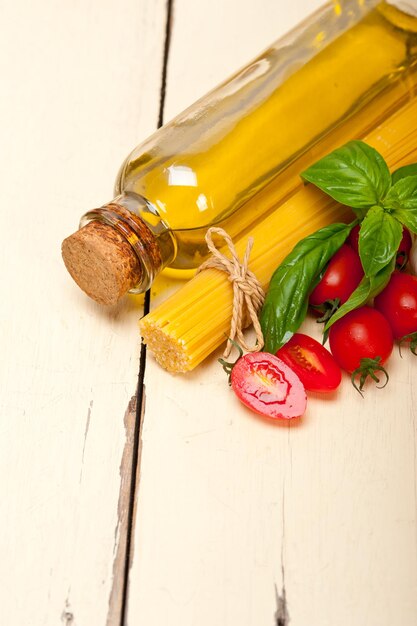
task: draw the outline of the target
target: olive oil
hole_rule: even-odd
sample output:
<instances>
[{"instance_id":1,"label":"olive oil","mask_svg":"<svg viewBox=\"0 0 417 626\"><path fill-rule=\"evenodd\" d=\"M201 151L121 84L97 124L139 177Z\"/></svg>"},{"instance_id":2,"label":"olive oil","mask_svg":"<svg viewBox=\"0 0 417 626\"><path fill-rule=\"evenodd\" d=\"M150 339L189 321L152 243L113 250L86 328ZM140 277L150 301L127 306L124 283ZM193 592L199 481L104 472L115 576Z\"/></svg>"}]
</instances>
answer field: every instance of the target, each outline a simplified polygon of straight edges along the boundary
<instances>
[{"instance_id":1,"label":"olive oil","mask_svg":"<svg viewBox=\"0 0 417 626\"><path fill-rule=\"evenodd\" d=\"M123 216L106 208L91 211L82 218L81 225L85 227L90 221L99 220L119 230L131 244L142 267L141 280L130 286L134 291L144 291L163 267L189 269L197 266L208 255L203 235L211 225L220 224L234 237L240 237L301 186L300 172L327 152L350 139L363 137L397 109L417 96L417 17L402 12L386 3L358 0L329 3L311 19L268 49L250 64L159 130L131 153L122 166L116 184L116 197L110 207L120 206ZM148 227L160 252L146 259L151 244L141 245L135 224L138 219ZM71 273L83 289L82 278Z\"/></svg>"},{"instance_id":2,"label":"olive oil","mask_svg":"<svg viewBox=\"0 0 417 626\"><path fill-rule=\"evenodd\" d=\"M131 154L121 171L117 185L117 192L133 192L146 198L161 218L176 235L178 250L172 265L176 267L195 267L206 253L203 236L208 227L218 223L239 210L234 220L228 220L231 233L235 237L246 226L265 214L266 206L261 212L255 197L263 188L265 204L271 207L279 199L289 174L288 167L303 153L305 165L330 149L325 137L337 127L341 127L338 136L353 138L361 137L396 107L415 95L412 69L417 57L417 35L391 24L378 6L338 37L331 30L345 27L345 14L334 5L318 23L304 31L294 47L273 46L231 80L174 120ZM304 58L313 55L303 66Z\"/></svg>"}]
</instances>

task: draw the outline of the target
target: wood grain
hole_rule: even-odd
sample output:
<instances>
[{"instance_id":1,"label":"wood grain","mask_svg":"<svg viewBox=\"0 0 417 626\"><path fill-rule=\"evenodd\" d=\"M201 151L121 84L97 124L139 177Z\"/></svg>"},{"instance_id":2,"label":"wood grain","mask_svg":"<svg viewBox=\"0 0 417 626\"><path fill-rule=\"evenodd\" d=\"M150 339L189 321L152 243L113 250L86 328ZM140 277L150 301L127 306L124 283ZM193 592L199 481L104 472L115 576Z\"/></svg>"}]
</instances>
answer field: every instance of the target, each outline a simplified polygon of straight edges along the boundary
<instances>
[{"instance_id":1,"label":"wood grain","mask_svg":"<svg viewBox=\"0 0 417 626\"><path fill-rule=\"evenodd\" d=\"M1 437L0 441L1 487L1 622L13 626L25 624L87 626L120 623L120 596L114 587L124 583L116 562L124 560L126 484L132 470L121 462L129 452L132 418L125 426L124 417L136 387L139 351L137 321L142 311L142 299L129 298L116 307L103 308L89 300L70 279L60 257L61 240L76 229L81 213L111 200L116 173L127 152L157 127L165 22L165 2L161 0L83 2L75 1L32 3L19 1L3 3L0 44L3 89L0 104L2 130L1 167L3 226L1 232L0 263L2 294L0 334L2 351L0 375Z\"/></svg>"},{"instance_id":2,"label":"wood grain","mask_svg":"<svg viewBox=\"0 0 417 626\"><path fill-rule=\"evenodd\" d=\"M174 377L160 370L149 355L146 372L146 407L142 435L142 450L133 560L129 586L128 624L199 626L220 625L320 626L361 624L390 626L394 622L414 626L417 614L416 459L415 363L410 354L402 360L394 356L390 365L390 385L384 390L368 389L364 400L353 390L346 376L341 390L331 398L310 397L308 411L304 419L282 426L265 423L243 408L228 389L223 374L216 361L220 351L190 375ZM175 0L171 50L168 64L166 114L168 119L209 89L315 7L313 2L286 3L265 1L260 3L212 0L204 11L201 3ZM303 329L319 337L314 321L308 321ZM156 283L154 302L164 296Z\"/></svg>"},{"instance_id":3,"label":"wood grain","mask_svg":"<svg viewBox=\"0 0 417 626\"><path fill-rule=\"evenodd\" d=\"M3 97L0 101L2 141L0 173L3 195L0 267L3 299L0 311L0 431L1 617L6 625L117 626L122 623L126 561L130 566L126 624L153 626L252 626L415 625L417 612L417 472L415 363L409 354L391 359L389 387L379 391L369 389L362 400L346 380L334 398L311 397L305 419L283 426L267 424L240 406L227 386L215 355L189 376L170 376L147 358L140 463L135 467L136 385L140 347L137 325L144 299L129 297L115 307L103 308L88 300L71 281L60 258L60 241L74 230L82 212L110 200L116 171L129 150L155 129L163 111L166 121L218 83L319 5L318 0L260 0L172 0L171 45L165 66L167 3L163 0L123 0L43 2L42 6L8 0L3 3L0 44ZM176 285L164 275L151 290L155 302ZM130 540L131 477L137 479L133 535ZM318 334L311 320L304 329Z\"/></svg>"}]
</instances>

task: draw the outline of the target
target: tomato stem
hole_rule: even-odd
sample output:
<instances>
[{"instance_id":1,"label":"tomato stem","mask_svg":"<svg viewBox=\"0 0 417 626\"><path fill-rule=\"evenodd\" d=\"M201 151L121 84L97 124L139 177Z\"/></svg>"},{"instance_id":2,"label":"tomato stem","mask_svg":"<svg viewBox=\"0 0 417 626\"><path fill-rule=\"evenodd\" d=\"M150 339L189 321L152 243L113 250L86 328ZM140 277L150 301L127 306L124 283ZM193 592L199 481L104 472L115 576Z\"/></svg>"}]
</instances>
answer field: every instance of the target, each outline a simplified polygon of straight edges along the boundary
<instances>
[{"instance_id":1,"label":"tomato stem","mask_svg":"<svg viewBox=\"0 0 417 626\"><path fill-rule=\"evenodd\" d=\"M364 357L360 361L360 366L353 371L351 375L351 380L354 387L360 394L363 398L363 387L369 375L377 384L381 380L377 377L376 372L382 372L385 377L385 381L383 385L377 386L377 388L384 388L387 384L389 380L389 376L386 370L380 362L382 357L378 356L373 359ZM355 379L360 375L359 386L357 384Z\"/></svg>"},{"instance_id":2,"label":"tomato stem","mask_svg":"<svg viewBox=\"0 0 417 626\"><path fill-rule=\"evenodd\" d=\"M410 345L409 343L410 350L416 357L417 355L417 330L416 332L408 334L402 337L399 341L399 353L401 358L402 358L401 347L403 342L410 340Z\"/></svg>"},{"instance_id":3,"label":"tomato stem","mask_svg":"<svg viewBox=\"0 0 417 626\"><path fill-rule=\"evenodd\" d=\"M239 360L244 354L242 349L240 345L228 336L228 339L238 351L239 355L235 361L229 362L222 358L219 358L218 361L222 366L223 369L228 376L228 383L231 387L231 374L234 367Z\"/></svg>"},{"instance_id":4,"label":"tomato stem","mask_svg":"<svg viewBox=\"0 0 417 626\"><path fill-rule=\"evenodd\" d=\"M341 303L339 298L327 300L320 305L311 305L312 308L317 310L322 313L322 316L317 319L316 322L326 324L338 309ZM322 346L327 342L330 328L326 328L323 332Z\"/></svg>"},{"instance_id":5,"label":"tomato stem","mask_svg":"<svg viewBox=\"0 0 417 626\"><path fill-rule=\"evenodd\" d=\"M340 306L340 301L339 297L334 299L330 299L326 301L319 305L309 305L314 309L318 310L320 312L324 314L315 321L318 323L323 323L327 322Z\"/></svg>"},{"instance_id":6,"label":"tomato stem","mask_svg":"<svg viewBox=\"0 0 417 626\"><path fill-rule=\"evenodd\" d=\"M399 272L400 271L404 270L407 264L409 259L409 254L405 251L403 251L396 254L396 268Z\"/></svg>"}]
</instances>

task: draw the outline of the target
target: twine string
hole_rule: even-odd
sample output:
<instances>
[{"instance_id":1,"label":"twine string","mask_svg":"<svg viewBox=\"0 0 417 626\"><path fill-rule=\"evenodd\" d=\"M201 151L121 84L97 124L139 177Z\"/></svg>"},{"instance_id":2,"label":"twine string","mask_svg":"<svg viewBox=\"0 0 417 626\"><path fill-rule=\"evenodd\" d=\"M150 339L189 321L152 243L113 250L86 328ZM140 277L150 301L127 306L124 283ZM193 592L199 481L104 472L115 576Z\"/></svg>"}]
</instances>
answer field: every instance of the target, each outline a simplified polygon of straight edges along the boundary
<instances>
[{"instance_id":1,"label":"twine string","mask_svg":"<svg viewBox=\"0 0 417 626\"><path fill-rule=\"evenodd\" d=\"M258 317L258 313L264 302L265 294L259 281L254 274L248 267L250 254L253 244L253 238L249 238L244 256L241 263L231 237L222 228L212 227L207 230L205 239L212 256L200 266L198 272L210 268L218 269L227 273L229 281L233 284L233 308L230 332L230 339L236 342L247 352L257 352L263 349L264 343L263 335ZM213 243L212 235L217 235L223 238L227 245L231 258L219 251ZM248 345L243 334L243 329L252 322L256 335L255 345ZM224 353L224 357L229 357L233 344L228 339Z\"/></svg>"}]
</instances>

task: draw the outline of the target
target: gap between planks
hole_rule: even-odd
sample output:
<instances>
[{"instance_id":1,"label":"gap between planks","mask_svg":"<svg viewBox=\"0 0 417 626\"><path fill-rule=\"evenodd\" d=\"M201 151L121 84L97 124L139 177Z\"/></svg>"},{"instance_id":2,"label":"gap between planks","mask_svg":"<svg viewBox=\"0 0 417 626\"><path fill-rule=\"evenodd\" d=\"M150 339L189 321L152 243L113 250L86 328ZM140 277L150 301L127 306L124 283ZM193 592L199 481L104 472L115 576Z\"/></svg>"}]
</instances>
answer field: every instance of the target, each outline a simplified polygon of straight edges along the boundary
<instances>
[{"instance_id":1,"label":"gap between planks","mask_svg":"<svg viewBox=\"0 0 417 626\"><path fill-rule=\"evenodd\" d=\"M121 484L118 507L118 522L115 532L115 542L119 536L118 544L115 548L115 557L113 567L113 583L109 601L109 608L107 620L107 626L126 625L129 586L129 572L132 559L133 543L136 515L136 498L140 466L141 433L145 404L145 395L144 378L146 366L146 346L142 343L140 353L138 379L136 395L132 397L125 415L125 424L127 436L120 470L121 474ZM166 94L166 86L174 7L174 0L166 0L166 14L160 94L157 128L163 126ZM144 307L144 316L150 311L150 290L145 294ZM125 503L128 498L127 514Z\"/></svg>"}]
</instances>

